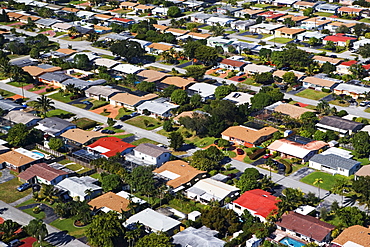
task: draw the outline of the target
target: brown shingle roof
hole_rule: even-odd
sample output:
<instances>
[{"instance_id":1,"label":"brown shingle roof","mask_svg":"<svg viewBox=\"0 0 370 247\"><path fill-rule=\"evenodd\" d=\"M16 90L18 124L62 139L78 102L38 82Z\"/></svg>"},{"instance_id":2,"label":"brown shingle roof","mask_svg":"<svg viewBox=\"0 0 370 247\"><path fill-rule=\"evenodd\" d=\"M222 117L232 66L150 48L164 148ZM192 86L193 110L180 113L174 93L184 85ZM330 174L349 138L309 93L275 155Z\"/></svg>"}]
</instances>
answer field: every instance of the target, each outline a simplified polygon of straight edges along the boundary
<instances>
[{"instance_id":1,"label":"brown shingle roof","mask_svg":"<svg viewBox=\"0 0 370 247\"><path fill-rule=\"evenodd\" d=\"M138 3L128 2L122 2L121 1L120 6L129 7L134 7L138 5Z\"/></svg>"},{"instance_id":2,"label":"brown shingle roof","mask_svg":"<svg viewBox=\"0 0 370 247\"><path fill-rule=\"evenodd\" d=\"M128 93L124 92L126 93L119 93L111 97L111 100L117 101L131 106L135 106L137 104L141 101L151 100L156 98L159 96L155 94L148 94L144 96L139 96Z\"/></svg>"},{"instance_id":3,"label":"brown shingle roof","mask_svg":"<svg viewBox=\"0 0 370 247\"><path fill-rule=\"evenodd\" d=\"M103 19L110 19L114 17L110 15L99 14L97 14L93 16L96 17Z\"/></svg>"},{"instance_id":4,"label":"brown shingle roof","mask_svg":"<svg viewBox=\"0 0 370 247\"><path fill-rule=\"evenodd\" d=\"M351 241L362 246L367 247L365 246L370 246L370 230L369 228L358 225L354 225L347 228L343 230L343 232L336 238L331 242L343 246L346 242Z\"/></svg>"},{"instance_id":5,"label":"brown shingle roof","mask_svg":"<svg viewBox=\"0 0 370 247\"><path fill-rule=\"evenodd\" d=\"M36 160L25 155L15 151L9 151L9 152L2 154L0 154L0 163L6 162L14 166L19 167L35 161Z\"/></svg>"},{"instance_id":6,"label":"brown shingle roof","mask_svg":"<svg viewBox=\"0 0 370 247\"><path fill-rule=\"evenodd\" d=\"M291 18L291 20L297 22L308 19L310 17L304 16L297 16L291 15L287 15L280 18L283 19Z\"/></svg>"},{"instance_id":7,"label":"brown shingle roof","mask_svg":"<svg viewBox=\"0 0 370 247\"><path fill-rule=\"evenodd\" d=\"M136 9L145 10L150 10L156 8L153 6L149 6L140 4L140 5L135 6Z\"/></svg>"},{"instance_id":8,"label":"brown shingle roof","mask_svg":"<svg viewBox=\"0 0 370 247\"><path fill-rule=\"evenodd\" d=\"M366 166L362 166L355 174L357 176L370 176L370 165L364 165Z\"/></svg>"},{"instance_id":9,"label":"brown shingle roof","mask_svg":"<svg viewBox=\"0 0 370 247\"><path fill-rule=\"evenodd\" d=\"M172 48L174 47L172 46L158 43L153 43L147 47L152 48L158 50L167 51L171 49Z\"/></svg>"},{"instance_id":10,"label":"brown shingle roof","mask_svg":"<svg viewBox=\"0 0 370 247\"><path fill-rule=\"evenodd\" d=\"M44 73L51 72L59 71L62 69L59 67L53 67L45 69L41 68L37 66L26 66L22 68L25 72L27 72L32 76L37 77L35 76L39 76Z\"/></svg>"},{"instance_id":11,"label":"brown shingle roof","mask_svg":"<svg viewBox=\"0 0 370 247\"><path fill-rule=\"evenodd\" d=\"M202 171L199 170L191 166L186 162L181 160L176 160L172 161L169 161L165 163L159 168L156 169L152 172L159 174L165 171L168 171L176 174L180 176L176 178L168 181L166 184L174 188L176 188L190 181L199 174L206 174L206 172Z\"/></svg>"},{"instance_id":12,"label":"brown shingle roof","mask_svg":"<svg viewBox=\"0 0 370 247\"><path fill-rule=\"evenodd\" d=\"M29 168L19 174L18 177L25 180L28 180L36 176L44 179L48 181L51 181L59 176L65 175L69 174L63 170L59 170L49 166L48 164L44 163L38 163L40 164L35 164L33 165Z\"/></svg>"},{"instance_id":13,"label":"brown shingle roof","mask_svg":"<svg viewBox=\"0 0 370 247\"><path fill-rule=\"evenodd\" d=\"M328 62L335 65L341 62L343 60L336 58L332 58L323 56L319 56L317 55L313 57L313 61L314 60L322 62Z\"/></svg>"},{"instance_id":14,"label":"brown shingle roof","mask_svg":"<svg viewBox=\"0 0 370 247\"><path fill-rule=\"evenodd\" d=\"M153 24L153 27L160 30L164 31L164 30L168 29L168 27L163 25Z\"/></svg>"},{"instance_id":15,"label":"brown shingle roof","mask_svg":"<svg viewBox=\"0 0 370 247\"><path fill-rule=\"evenodd\" d=\"M72 8L64 7L66 8L62 8L62 10L69 12L77 13L79 10L80 9Z\"/></svg>"},{"instance_id":16,"label":"brown shingle roof","mask_svg":"<svg viewBox=\"0 0 370 247\"><path fill-rule=\"evenodd\" d=\"M283 215L280 221L275 223L279 226L291 230L295 232L311 238L319 242L323 241L328 234L336 227L328 223L327 223L308 215L302 215L298 213L291 211L287 215Z\"/></svg>"},{"instance_id":17,"label":"brown shingle roof","mask_svg":"<svg viewBox=\"0 0 370 247\"><path fill-rule=\"evenodd\" d=\"M300 6L308 6L312 7L316 4L314 2L300 1L297 2L293 5Z\"/></svg>"},{"instance_id":18,"label":"brown shingle roof","mask_svg":"<svg viewBox=\"0 0 370 247\"><path fill-rule=\"evenodd\" d=\"M343 12L354 13L354 12L359 13L364 10L362 9L357 8L345 7L344 6L338 9L339 12Z\"/></svg>"},{"instance_id":19,"label":"brown shingle roof","mask_svg":"<svg viewBox=\"0 0 370 247\"><path fill-rule=\"evenodd\" d=\"M229 65L235 67L242 67L240 66L246 65L246 63L241 61L239 61L228 59L224 59L219 63Z\"/></svg>"},{"instance_id":20,"label":"brown shingle roof","mask_svg":"<svg viewBox=\"0 0 370 247\"><path fill-rule=\"evenodd\" d=\"M281 104L274 109L275 112L279 112L283 114L288 115L293 118L298 118L303 114L306 112L314 112L314 110L309 109L305 108L290 104Z\"/></svg>"},{"instance_id":21,"label":"brown shingle roof","mask_svg":"<svg viewBox=\"0 0 370 247\"><path fill-rule=\"evenodd\" d=\"M202 33L190 32L186 35L191 36L207 39L205 38L209 38L211 35L207 33Z\"/></svg>"},{"instance_id":22,"label":"brown shingle roof","mask_svg":"<svg viewBox=\"0 0 370 247\"><path fill-rule=\"evenodd\" d=\"M9 12L7 13L8 17L17 19L25 15L13 12Z\"/></svg>"},{"instance_id":23,"label":"brown shingle roof","mask_svg":"<svg viewBox=\"0 0 370 247\"><path fill-rule=\"evenodd\" d=\"M41 19L40 17L34 16L29 16L23 15L25 16L22 16L18 19L23 20L28 20L29 17L32 21L35 21Z\"/></svg>"},{"instance_id":24,"label":"brown shingle roof","mask_svg":"<svg viewBox=\"0 0 370 247\"><path fill-rule=\"evenodd\" d=\"M165 73L153 70L144 70L139 73L138 72L138 76L146 78L145 80L150 82L154 82L162 79L169 75Z\"/></svg>"},{"instance_id":25,"label":"brown shingle roof","mask_svg":"<svg viewBox=\"0 0 370 247\"><path fill-rule=\"evenodd\" d=\"M306 77L306 78L302 80L305 82L307 82L312 84L317 85L324 87L329 87L329 88L333 86L333 85L337 83L337 82L329 80L313 77Z\"/></svg>"},{"instance_id":26,"label":"brown shingle roof","mask_svg":"<svg viewBox=\"0 0 370 247\"><path fill-rule=\"evenodd\" d=\"M297 34L307 31L304 29L295 28L281 27L283 28L276 29L275 32L278 31L282 33L291 34Z\"/></svg>"},{"instance_id":27,"label":"brown shingle roof","mask_svg":"<svg viewBox=\"0 0 370 247\"><path fill-rule=\"evenodd\" d=\"M88 204L97 209L103 208L104 207L108 208L117 212L126 211L128 211L129 200L126 199L120 196L119 196L112 192L108 192L98 197L91 200Z\"/></svg>"},{"instance_id":28,"label":"brown shingle roof","mask_svg":"<svg viewBox=\"0 0 370 247\"><path fill-rule=\"evenodd\" d=\"M355 26L357 24L355 23L345 23L337 21L335 22L330 23L327 25L339 27L341 26L345 26L349 28L351 28Z\"/></svg>"},{"instance_id":29,"label":"brown shingle roof","mask_svg":"<svg viewBox=\"0 0 370 247\"><path fill-rule=\"evenodd\" d=\"M188 30L177 29L173 28L170 28L165 31L167 32L172 32L176 33L185 34L189 32Z\"/></svg>"},{"instance_id":30,"label":"brown shingle roof","mask_svg":"<svg viewBox=\"0 0 370 247\"><path fill-rule=\"evenodd\" d=\"M69 55L76 53L78 51L71 49L65 48L61 48L55 51L58 52L63 53Z\"/></svg>"},{"instance_id":31,"label":"brown shingle roof","mask_svg":"<svg viewBox=\"0 0 370 247\"><path fill-rule=\"evenodd\" d=\"M190 84L195 82L194 81L187 79L185 79L181 77L174 76L172 77L168 77L162 80L161 82L169 85L173 85L177 87L182 88L186 87Z\"/></svg>"},{"instance_id":32,"label":"brown shingle roof","mask_svg":"<svg viewBox=\"0 0 370 247\"><path fill-rule=\"evenodd\" d=\"M273 72L273 76L277 76L276 77L282 78L285 73L289 72L293 72L294 74L297 78L299 80L306 75L303 73L299 73L295 71L287 71L281 70L277 70Z\"/></svg>"},{"instance_id":33,"label":"brown shingle roof","mask_svg":"<svg viewBox=\"0 0 370 247\"><path fill-rule=\"evenodd\" d=\"M93 139L105 136L105 135L99 132L91 131L87 131L80 129L76 128L74 129L70 129L65 132L61 134L61 137L74 141L81 144L84 144Z\"/></svg>"},{"instance_id":34,"label":"brown shingle roof","mask_svg":"<svg viewBox=\"0 0 370 247\"><path fill-rule=\"evenodd\" d=\"M278 130L272 127L265 127L259 130L256 130L252 129L242 126L231 126L223 132L222 133L223 136L227 136L236 138L245 141L245 142L254 143L260 139L261 137L270 135L278 131Z\"/></svg>"}]
</instances>

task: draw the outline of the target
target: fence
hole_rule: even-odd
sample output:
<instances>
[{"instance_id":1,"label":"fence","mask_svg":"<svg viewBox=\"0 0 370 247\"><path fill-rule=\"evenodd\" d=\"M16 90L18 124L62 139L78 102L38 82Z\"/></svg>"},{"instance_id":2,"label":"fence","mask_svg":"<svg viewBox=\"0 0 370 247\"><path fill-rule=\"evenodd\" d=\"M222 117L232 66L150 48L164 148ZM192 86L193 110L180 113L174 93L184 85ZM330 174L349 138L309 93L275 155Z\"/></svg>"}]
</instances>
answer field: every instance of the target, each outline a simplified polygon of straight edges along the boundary
<instances>
[{"instance_id":1,"label":"fence","mask_svg":"<svg viewBox=\"0 0 370 247\"><path fill-rule=\"evenodd\" d=\"M339 144L339 146L350 150L355 150L352 144Z\"/></svg>"},{"instance_id":2,"label":"fence","mask_svg":"<svg viewBox=\"0 0 370 247\"><path fill-rule=\"evenodd\" d=\"M65 155L61 153L51 149L47 148L44 146L37 143L36 144L36 148L37 148L48 153L53 155L57 157L60 157Z\"/></svg>"}]
</instances>

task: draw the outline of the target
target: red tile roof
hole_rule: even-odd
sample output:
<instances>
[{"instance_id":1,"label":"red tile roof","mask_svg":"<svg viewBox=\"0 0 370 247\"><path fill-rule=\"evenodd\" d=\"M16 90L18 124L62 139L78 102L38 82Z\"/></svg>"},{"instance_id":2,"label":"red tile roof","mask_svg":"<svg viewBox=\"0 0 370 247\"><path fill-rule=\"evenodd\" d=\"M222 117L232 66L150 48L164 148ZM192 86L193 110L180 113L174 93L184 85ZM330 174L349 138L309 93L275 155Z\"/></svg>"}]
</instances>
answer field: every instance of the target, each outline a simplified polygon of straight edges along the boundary
<instances>
[{"instance_id":1,"label":"red tile roof","mask_svg":"<svg viewBox=\"0 0 370 247\"><path fill-rule=\"evenodd\" d=\"M48 164L44 163L38 163L40 164L35 164L19 174L18 177L26 181L36 176L44 179L48 181L51 181L59 176L65 175L69 174L63 170L59 170L49 166Z\"/></svg>"},{"instance_id":2,"label":"red tile roof","mask_svg":"<svg viewBox=\"0 0 370 247\"><path fill-rule=\"evenodd\" d=\"M133 21L132 19L119 18L115 17L116 18L112 18L112 20L123 22L127 23Z\"/></svg>"},{"instance_id":3,"label":"red tile roof","mask_svg":"<svg viewBox=\"0 0 370 247\"><path fill-rule=\"evenodd\" d=\"M240 67L246 64L247 63L241 62L243 61L239 61L228 59L224 59L219 63L224 64L230 65L236 67Z\"/></svg>"},{"instance_id":4,"label":"red tile roof","mask_svg":"<svg viewBox=\"0 0 370 247\"><path fill-rule=\"evenodd\" d=\"M263 13L258 14L258 16L263 16L269 19L273 19L281 17L286 15L287 14L280 13L276 13L272 11L268 11Z\"/></svg>"},{"instance_id":5,"label":"red tile roof","mask_svg":"<svg viewBox=\"0 0 370 247\"><path fill-rule=\"evenodd\" d=\"M343 62L339 65L350 66L355 64L358 62L355 60L349 60L351 61Z\"/></svg>"},{"instance_id":6,"label":"red tile roof","mask_svg":"<svg viewBox=\"0 0 370 247\"><path fill-rule=\"evenodd\" d=\"M275 204L280 201L276 197L265 191L260 189L255 189L253 190L247 191L236 200L233 203L240 205L240 206L248 209L254 211L256 215L259 215L265 218L274 210L277 210L278 208Z\"/></svg>"},{"instance_id":7,"label":"red tile roof","mask_svg":"<svg viewBox=\"0 0 370 247\"><path fill-rule=\"evenodd\" d=\"M99 146L109 150L109 151L102 153L101 154L105 156L110 157L114 156L118 153L120 153L130 148L132 148L136 147L136 146L122 141L122 140L116 137L105 137L107 138L102 138L93 143L87 146L91 148L99 147Z\"/></svg>"},{"instance_id":8,"label":"red tile roof","mask_svg":"<svg viewBox=\"0 0 370 247\"><path fill-rule=\"evenodd\" d=\"M366 64L368 65L362 65L362 66L365 70L369 70L370 68L370 64Z\"/></svg>"},{"instance_id":9,"label":"red tile roof","mask_svg":"<svg viewBox=\"0 0 370 247\"><path fill-rule=\"evenodd\" d=\"M341 33L337 33L336 35L328 36L327 35L324 39L325 41L342 42L346 42L348 40L356 40L356 38L352 37L345 36L345 35Z\"/></svg>"}]
</instances>

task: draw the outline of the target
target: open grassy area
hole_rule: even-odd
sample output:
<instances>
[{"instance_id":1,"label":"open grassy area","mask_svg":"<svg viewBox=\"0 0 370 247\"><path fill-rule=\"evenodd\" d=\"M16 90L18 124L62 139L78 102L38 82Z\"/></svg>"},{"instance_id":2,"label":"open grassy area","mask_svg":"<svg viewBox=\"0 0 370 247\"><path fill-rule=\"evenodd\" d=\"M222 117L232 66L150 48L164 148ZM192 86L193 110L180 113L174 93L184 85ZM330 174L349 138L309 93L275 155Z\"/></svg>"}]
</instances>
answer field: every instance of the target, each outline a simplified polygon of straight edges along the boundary
<instances>
[{"instance_id":1,"label":"open grassy area","mask_svg":"<svg viewBox=\"0 0 370 247\"><path fill-rule=\"evenodd\" d=\"M90 101L93 105L90 110L93 110L109 104L109 102L107 101L102 100L98 100L97 100L92 99L87 101Z\"/></svg>"},{"instance_id":2,"label":"open grassy area","mask_svg":"<svg viewBox=\"0 0 370 247\"><path fill-rule=\"evenodd\" d=\"M334 13L322 12L317 12L314 14L320 16L329 17L335 15Z\"/></svg>"},{"instance_id":3,"label":"open grassy area","mask_svg":"<svg viewBox=\"0 0 370 247\"><path fill-rule=\"evenodd\" d=\"M270 7L274 5L264 4L254 4L253 7L263 8L268 7Z\"/></svg>"},{"instance_id":4,"label":"open grassy area","mask_svg":"<svg viewBox=\"0 0 370 247\"><path fill-rule=\"evenodd\" d=\"M6 203L11 203L17 200L22 198L31 193L31 191L30 189L22 192L18 192L16 189L18 186L22 184L17 178L13 178L13 179L7 182L0 184L0 200L4 201Z\"/></svg>"},{"instance_id":5,"label":"open grassy area","mask_svg":"<svg viewBox=\"0 0 370 247\"><path fill-rule=\"evenodd\" d=\"M102 177L101 176L99 173L96 173L91 175L89 176L98 180Z\"/></svg>"},{"instance_id":6,"label":"open grassy area","mask_svg":"<svg viewBox=\"0 0 370 247\"><path fill-rule=\"evenodd\" d=\"M58 117L63 119L70 118L76 115L76 114L66 111L59 109L54 109L56 110L52 110L46 113L46 116L49 117Z\"/></svg>"},{"instance_id":7,"label":"open grassy area","mask_svg":"<svg viewBox=\"0 0 370 247\"><path fill-rule=\"evenodd\" d=\"M87 105L85 104L72 104L73 106L83 109L85 109Z\"/></svg>"},{"instance_id":8,"label":"open grassy area","mask_svg":"<svg viewBox=\"0 0 370 247\"><path fill-rule=\"evenodd\" d=\"M107 127L103 129L112 130L117 133L122 133L126 131L122 129L117 129L113 127Z\"/></svg>"},{"instance_id":9,"label":"open grassy area","mask_svg":"<svg viewBox=\"0 0 370 247\"><path fill-rule=\"evenodd\" d=\"M331 101L328 103L344 107L348 107L349 105L349 103L347 101L343 100L335 100Z\"/></svg>"},{"instance_id":10,"label":"open grassy area","mask_svg":"<svg viewBox=\"0 0 370 247\"><path fill-rule=\"evenodd\" d=\"M328 95L329 95L329 93L325 93L323 92L310 89L306 89L296 94L296 96L302 97L314 100L318 100Z\"/></svg>"},{"instance_id":11,"label":"open grassy area","mask_svg":"<svg viewBox=\"0 0 370 247\"><path fill-rule=\"evenodd\" d=\"M134 135L134 134L129 133L131 134L119 135L109 135L109 137L113 136L114 137L118 137L116 138L122 139L127 138Z\"/></svg>"},{"instance_id":12,"label":"open grassy area","mask_svg":"<svg viewBox=\"0 0 370 247\"><path fill-rule=\"evenodd\" d=\"M187 214L193 211L199 211L205 208L206 206L199 203L197 203L193 201L187 201L178 199L174 199L170 201L169 200L168 206L169 206L178 210L182 212Z\"/></svg>"},{"instance_id":13,"label":"open grassy area","mask_svg":"<svg viewBox=\"0 0 370 247\"><path fill-rule=\"evenodd\" d=\"M256 38L257 38L261 35L262 35L262 38L261 39L267 38L273 36L269 34L257 34L259 35L243 35L243 37ZM242 41L244 41L243 39Z\"/></svg>"},{"instance_id":14,"label":"open grassy area","mask_svg":"<svg viewBox=\"0 0 370 247\"><path fill-rule=\"evenodd\" d=\"M7 84L17 87L23 87L31 84L16 82L17 81L13 81L8 83Z\"/></svg>"},{"instance_id":15,"label":"open grassy area","mask_svg":"<svg viewBox=\"0 0 370 247\"><path fill-rule=\"evenodd\" d=\"M206 138L201 138L198 140L194 142L193 142L196 146L201 148L206 147L214 143L214 141L218 138L210 137L204 137Z\"/></svg>"},{"instance_id":16,"label":"open grassy area","mask_svg":"<svg viewBox=\"0 0 370 247\"><path fill-rule=\"evenodd\" d=\"M203 27L202 27L199 29L210 30L212 26L205 26Z\"/></svg>"},{"instance_id":17,"label":"open grassy area","mask_svg":"<svg viewBox=\"0 0 370 247\"><path fill-rule=\"evenodd\" d=\"M56 100L66 103L68 103L72 101L70 98L72 95L70 94L64 94L63 92L63 94L59 92L52 94L48 96L48 97L53 99Z\"/></svg>"},{"instance_id":18,"label":"open grassy area","mask_svg":"<svg viewBox=\"0 0 370 247\"><path fill-rule=\"evenodd\" d=\"M273 42L280 43L284 44L289 42L293 40L292 39L281 37L277 37L268 41Z\"/></svg>"},{"instance_id":19,"label":"open grassy area","mask_svg":"<svg viewBox=\"0 0 370 247\"><path fill-rule=\"evenodd\" d=\"M136 145L137 146L142 143L151 143L156 145L160 143L157 142L146 138L143 138L139 139L131 143L132 145Z\"/></svg>"},{"instance_id":20,"label":"open grassy area","mask_svg":"<svg viewBox=\"0 0 370 247\"><path fill-rule=\"evenodd\" d=\"M156 128L160 127L163 123L163 121L158 119L146 116L140 116L124 121L127 123L143 129L150 130L156 129Z\"/></svg>"},{"instance_id":21,"label":"open grassy area","mask_svg":"<svg viewBox=\"0 0 370 247\"><path fill-rule=\"evenodd\" d=\"M26 90L32 92L40 90L46 87L47 86L37 86L32 88L28 90Z\"/></svg>"},{"instance_id":22,"label":"open grassy area","mask_svg":"<svg viewBox=\"0 0 370 247\"><path fill-rule=\"evenodd\" d=\"M358 21L361 21L359 22L370 23L370 18L364 18Z\"/></svg>"},{"instance_id":23,"label":"open grassy area","mask_svg":"<svg viewBox=\"0 0 370 247\"><path fill-rule=\"evenodd\" d=\"M79 174L81 174L91 170L90 168L87 168L81 165L74 163L75 164L73 164L68 165L67 163L66 168L67 168L76 172Z\"/></svg>"},{"instance_id":24,"label":"open grassy area","mask_svg":"<svg viewBox=\"0 0 370 247\"><path fill-rule=\"evenodd\" d=\"M125 108L120 108L118 114L115 118L116 119L120 119L122 116L131 114L133 111L129 110Z\"/></svg>"},{"instance_id":25,"label":"open grassy area","mask_svg":"<svg viewBox=\"0 0 370 247\"><path fill-rule=\"evenodd\" d=\"M15 95L14 93L1 89L0 90L0 95L5 98L11 97Z\"/></svg>"},{"instance_id":26,"label":"open grassy area","mask_svg":"<svg viewBox=\"0 0 370 247\"><path fill-rule=\"evenodd\" d=\"M308 175L300 180L302 182L318 187L318 185L313 185L316 179L321 178L323 181L324 182L320 184L320 188L326 190L331 190L335 182L335 179L338 178L342 178L349 179L348 177L340 175L337 174L333 176L333 175L328 173L317 171Z\"/></svg>"},{"instance_id":27,"label":"open grassy area","mask_svg":"<svg viewBox=\"0 0 370 247\"><path fill-rule=\"evenodd\" d=\"M87 227L78 227L78 228L73 225L74 221L74 220L69 218L67 219L58 219L50 223L50 225L55 227L59 229L60 230L69 232L68 233L68 234L74 237L79 238L84 236L84 232L86 228Z\"/></svg>"},{"instance_id":28,"label":"open grassy area","mask_svg":"<svg viewBox=\"0 0 370 247\"><path fill-rule=\"evenodd\" d=\"M357 158L355 157L354 159L360 162L361 162L361 164L362 166L370 164L370 160L367 158Z\"/></svg>"},{"instance_id":29,"label":"open grassy area","mask_svg":"<svg viewBox=\"0 0 370 247\"><path fill-rule=\"evenodd\" d=\"M64 160L57 162L60 164L64 165L70 163L71 163L73 162L67 159L64 159Z\"/></svg>"},{"instance_id":30,"label":"open grassy area","mask_svg":"<svg viewBox=\"0 0 370 247\"><path fill-rule=\"evenodd\" d=\"M63 35L68 33L65 32L56 32L55 37L56 37Z\"/></svg>"},{"instance_id":31,"label":"open grassy area","mask_svg":"<svg viewBox=\"0 0 370 247\"><path fill-rule=\"evenodd\" d=\"M95 121L87 118L80 118L75 121L72 121L72 123L76 124L77 128L80 128L85 130L88 129L95 127L95 126L99 124Z\"/></svg>"},{"instance_id":32,"label":"open grassy area","mask_svg":"<svg viewBox=\"0 0 370 247\"><path fill-rule=\"evenodd\" d=\"M33 208L31 208L22 210L24 212L36 218L37 219L44 219L45 217L45 213L42 211L37 214L36 215L33 211Z\"/></svg>"},{"instance_id":33,"label":"open grassy area","mask_svg":"<svg viewBox=\"0 0 370 247\"><path fill-rule=\"evenodd\" d=\"M109 55L103 54L101 55L100 56L100 57L108 59L113 59L116 57Z\"/></svg>"}]
</instances>

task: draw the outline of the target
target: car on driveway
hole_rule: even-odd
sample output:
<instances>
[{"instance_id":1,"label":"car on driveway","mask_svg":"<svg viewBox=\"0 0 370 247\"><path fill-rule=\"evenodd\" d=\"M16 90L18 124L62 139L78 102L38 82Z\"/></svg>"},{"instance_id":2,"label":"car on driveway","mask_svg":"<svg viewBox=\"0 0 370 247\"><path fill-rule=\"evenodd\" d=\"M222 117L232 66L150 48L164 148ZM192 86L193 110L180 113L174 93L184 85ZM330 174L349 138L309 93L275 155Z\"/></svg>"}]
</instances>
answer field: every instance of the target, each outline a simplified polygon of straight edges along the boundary
<instances>
[{"instance_id":1,"label":"car on driveway","mask_svg":"<svg viewBox=\"0 0 370 247\"><path fill-rule=\"evenodd\" d=\"M129 115L125 115L121 117L120 118L121 121L125 121L131 118L131 116Z\"/></svg>"},{"instance_id":2,"label":"car on driveway","mask_svg":"<svg viewBox=\"0 0 370 247\"><path fill-rule=\"evenodd\" d=\"M116 129L120 129L124 126L120 125L116 125L112 127Z\"/></svg>"},{"instance_id":3,"label":"car on driveway","mask_svg":"<svg viewBox=\"0 0 370 247\"><path fill-rule=\"evenodd\" d=\"M101 133L108 134L115 134L115 132L113 130L105 129L101 131Z\"/></svg>"},{"instance_id":4,"label":"car on driveway","mask_svg":"<svg viewBox=\"0 0 370 247\"><path fill-rule=\"evenodd\" d=\"M88 105L93 104L91 102L87 101L82 101L82 103Z\"/></svg>"},{"instance_id":5,"label":"car on driveway","mask_svg":"<svg viewBox=\"0 0 370 247\"><path fill-rule=\"evenodd\" d=\"M263 159L267 159L271 157L273 155L271 154L265 154L263 157Z\"/></svg>"},{"instance_id":6,"label":"car on driveway","mask_svg":"<svg viewBox=\"0 0 370 247\"><path fill-rule=\"evenodd\" d=\"M134 112L129 115L131 117L135 117L141 115L137 112Z\"/></svg>"},{"instance_id":7,"label":"car on driveway","mask_svg":"<svg viewBox=\"0 0 370 247\"><path fill-rule=\"evenodd\" d=\"M25 191L26 190L31 187L31 184L29 183L25 183L23 184L18 187L17 188L18 191L21 192Z\"/></svg>"},{"instance_id":8,"label":"car on driveway","mask_svg":"<svg viewBox=\"0 0 370 247\"><path fill-rule=\"evenodd\" d=\"M98 131L104 128L101 126L95 126L93 129L93 131Z\"/></svg>"},{"instance_id":9,"label":"car on driveway","mask_svg":"<svg viewBox=\"0 0 370 247\"><path fill-rule=\"evenodd\" d=\"M367 101L362 101L359 105L359 106L364 107L368 105L370 103Z\"/></svg>"},{"instance_id":10,"label":"car on driveway","mask_svg":"<svg viewBox=\"0 0 370 247\"><path fill-rule=\"evenodd\" d=\"M237 149L236 150L237 154L239 155L243 155L244 154L244 150L239 148Z\"/></svg>"}]
</instances>

